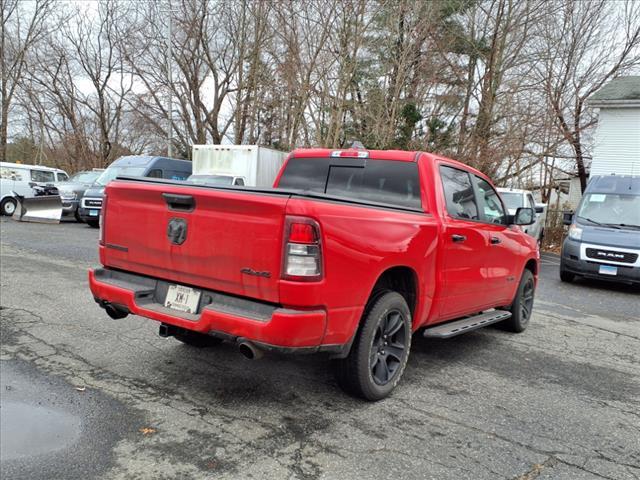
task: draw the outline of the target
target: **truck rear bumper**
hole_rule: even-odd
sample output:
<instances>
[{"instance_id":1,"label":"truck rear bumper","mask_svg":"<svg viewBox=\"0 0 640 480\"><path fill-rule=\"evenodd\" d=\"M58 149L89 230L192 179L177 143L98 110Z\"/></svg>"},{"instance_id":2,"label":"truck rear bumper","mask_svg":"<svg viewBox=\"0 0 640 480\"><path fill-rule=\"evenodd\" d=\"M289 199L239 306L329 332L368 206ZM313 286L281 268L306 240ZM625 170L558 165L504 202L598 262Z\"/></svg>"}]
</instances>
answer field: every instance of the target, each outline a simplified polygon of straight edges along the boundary
<instances>
[{"instance_id":1,"label":"truck rear bumper","mask_svg":"<svg viewBox=\"0 0 640 480\"><path fill-rule=\"evenodd\" d=\"M165 307L163 299L169 283L161 280L105 268L94 269L89 271L89 285L95 299L103 308L110 306L114 307L120 311L142 316L170 325L235 341L249 340L266 350L277 350L289 353L310 353L325 351L340 354L347 346L322 344L327 322L327 314L325 310L294 310L210 291L202 290L201 306L197 314L188 314Z\"/></svg>"}]
</instances>

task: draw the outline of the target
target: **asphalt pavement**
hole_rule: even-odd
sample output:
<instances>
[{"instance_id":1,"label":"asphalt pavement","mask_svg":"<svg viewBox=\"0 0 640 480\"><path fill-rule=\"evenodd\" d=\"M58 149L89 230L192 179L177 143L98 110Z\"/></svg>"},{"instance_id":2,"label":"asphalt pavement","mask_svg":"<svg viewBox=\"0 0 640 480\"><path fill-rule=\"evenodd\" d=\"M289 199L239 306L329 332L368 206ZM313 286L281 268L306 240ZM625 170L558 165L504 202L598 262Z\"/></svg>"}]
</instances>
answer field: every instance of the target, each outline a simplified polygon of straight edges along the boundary
<instances>
[{"instance_id":1,"label":"asphalt pavement","mask_svg":"<svg viewBox=\"0 0 640 480\"><path fill-rule=\"evenodd\" d=\"M640 479L640 293L637 288L583 281L563 285L558 278L557 256L544 254L534 315L529 329L518 336L492 327L444 341L415 337L404 380L391 398L372 404L350 398L337 387L324 356L269 356L254 362L243 359L231 344L199 350L157 336L157 322L136 317L113 321L95 305L87 286L86 270L97 263L97 230L70 221L59 225L22 224L3 217L0 221L0 479L163 478L414 479Z\"/></svg>"}]
</instances>

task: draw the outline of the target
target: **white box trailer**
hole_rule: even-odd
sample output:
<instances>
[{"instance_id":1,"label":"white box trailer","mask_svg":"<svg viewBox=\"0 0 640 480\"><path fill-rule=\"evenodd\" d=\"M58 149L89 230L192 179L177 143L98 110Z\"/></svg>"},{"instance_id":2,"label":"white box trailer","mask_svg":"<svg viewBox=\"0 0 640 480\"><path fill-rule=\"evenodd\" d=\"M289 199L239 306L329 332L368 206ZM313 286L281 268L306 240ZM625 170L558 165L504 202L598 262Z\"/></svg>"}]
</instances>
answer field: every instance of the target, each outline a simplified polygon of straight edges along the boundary
<instances>
[{"instance_id":1,"label":"white box trailer","mask_svg":"<svg viewBox=\"0 0 640 480\"><path fill-rule=\"evenodd\" d=\"M244 178L244 184L248 186L271 187L287 155L286 153L256 145L193 145L192 150L193 175L220 175Z\"/></svg>"}]
</instances>

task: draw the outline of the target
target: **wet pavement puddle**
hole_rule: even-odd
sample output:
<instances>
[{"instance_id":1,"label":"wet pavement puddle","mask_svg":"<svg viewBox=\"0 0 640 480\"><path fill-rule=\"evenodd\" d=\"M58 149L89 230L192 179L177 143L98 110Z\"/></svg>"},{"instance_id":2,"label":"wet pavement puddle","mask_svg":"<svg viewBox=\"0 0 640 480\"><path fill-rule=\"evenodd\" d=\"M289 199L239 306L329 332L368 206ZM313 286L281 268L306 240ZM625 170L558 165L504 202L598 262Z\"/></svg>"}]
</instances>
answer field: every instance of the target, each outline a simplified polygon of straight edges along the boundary
<instances>
[{"instance_id":1,"label":"wet pavement puddle","mask_svg":"<svg viewBox=\"0 0 640 480\"><path fill-rule=\"evenodd\" d=\"M36 406L20 402L3 401L0 410L0 436L3 440L0 444L0 457L2 461L18 459L52 452L69 447L79 439L81 432L81 420L77 417L66 412L40 406Z\"/></svg>"}]
</instances>

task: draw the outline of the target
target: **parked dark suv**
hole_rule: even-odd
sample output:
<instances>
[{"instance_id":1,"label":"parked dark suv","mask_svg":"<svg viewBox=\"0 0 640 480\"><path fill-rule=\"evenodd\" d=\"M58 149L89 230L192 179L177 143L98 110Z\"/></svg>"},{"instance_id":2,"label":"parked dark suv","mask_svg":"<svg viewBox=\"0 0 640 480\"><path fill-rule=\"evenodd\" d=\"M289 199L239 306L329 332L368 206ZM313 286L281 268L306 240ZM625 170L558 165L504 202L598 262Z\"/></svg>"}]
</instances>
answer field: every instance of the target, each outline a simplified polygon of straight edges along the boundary
<instances>
[{"instance_id":1,"label":"parked dark suv","mask_svg":"<svg viewBox=\"0 0 640 480\"><path fill-rule=\"evenodd\" d=\"M99 217L102 204L104 189L107 183L119 176L134 176L169 179L174 180L184 180L192 174L192 163L188 161L155 156L124 156L114 161L96 180L92 187L86 191L80 202L78 210L78 215L82 221L95 228L99 227Z\"/></svg>"},{"instance_id":2,"label":"parked dark suv","mask_svg":"<svg viewBox=\"0 0 640 480\"><path fill-rule=\"evenodd\" d=\"M570 282L578 275L585 277L619 282L640 284L640 176L611 176L594 176L589 183L575 215L565 214L564 223L570 226L568 236L563 243L560 268L561 281Z\"/></svg>"}]
</instances>

